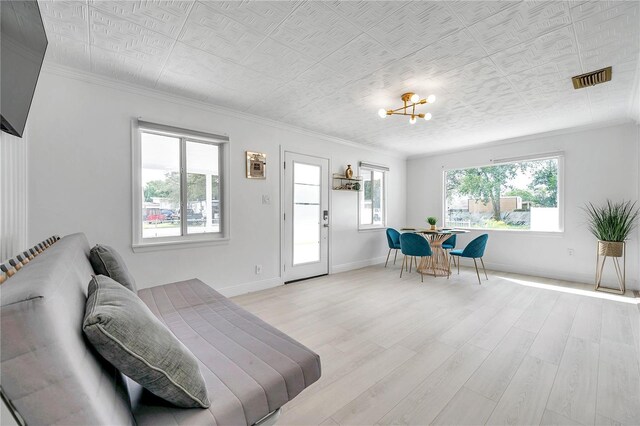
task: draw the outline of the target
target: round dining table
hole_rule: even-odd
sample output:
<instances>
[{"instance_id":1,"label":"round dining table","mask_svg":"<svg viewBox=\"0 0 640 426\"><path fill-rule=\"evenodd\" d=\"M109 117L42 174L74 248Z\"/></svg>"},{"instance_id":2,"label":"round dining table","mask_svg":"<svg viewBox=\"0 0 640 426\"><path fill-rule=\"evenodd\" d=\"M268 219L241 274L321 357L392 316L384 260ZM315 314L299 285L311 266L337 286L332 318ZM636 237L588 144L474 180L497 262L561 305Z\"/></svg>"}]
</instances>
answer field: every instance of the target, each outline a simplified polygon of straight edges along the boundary
<instances>
[{"instance_id":1,"label":"round dining table","mask_svg":"<svg viewBox=\"0 0 640 426\"><path fill-rule=\"evenodd\" d=\"M420 234L429 242L432 251L432 255L423 257L417 267L417 271L422 274L430 274L434 276L445 276L449 277L451 273L449 257L447 251L441 245L454 234L461 234L468 233L468 230L443 228L433 230L426 228L422 229L416 228L401 228L401 232L412 232Z\"/></svg>"}]
</instances>

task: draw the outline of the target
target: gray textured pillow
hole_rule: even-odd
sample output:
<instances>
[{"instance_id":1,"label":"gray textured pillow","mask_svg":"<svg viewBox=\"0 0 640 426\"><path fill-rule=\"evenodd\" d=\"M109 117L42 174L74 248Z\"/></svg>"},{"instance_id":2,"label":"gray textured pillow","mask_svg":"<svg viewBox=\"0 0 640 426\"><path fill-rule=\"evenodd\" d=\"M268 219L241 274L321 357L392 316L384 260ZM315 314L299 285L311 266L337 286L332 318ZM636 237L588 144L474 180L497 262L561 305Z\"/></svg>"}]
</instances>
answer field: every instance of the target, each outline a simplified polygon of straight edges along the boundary
<instances>
[{"instance_id":1,"label":"gray textured pillow","mask_svg":"<svg viewBox=\"0 0 640 426\"><path fill-rule=\"evenodd\" d=\"M164 325L137 296L109 277L95 276L89 284L88 293L83 324L83 330L89 341L104 358L122 372L154 394L180 407L210 407L206 386L195 357Z\"/></svg>"},{"instance_id":2,"label":"gray textured pillow","mask_svg":"<svg viewBox=\"0 0 640 426\"><path fill-rule=\"evenodd\" d=\"M89 258L92 266L96 274L104 275L111 278L137 294L137 290L134 278L130 273L122 258L114 249L109 246L101 245L97 245L91 249Z\"/></svg>"}]
</instances>

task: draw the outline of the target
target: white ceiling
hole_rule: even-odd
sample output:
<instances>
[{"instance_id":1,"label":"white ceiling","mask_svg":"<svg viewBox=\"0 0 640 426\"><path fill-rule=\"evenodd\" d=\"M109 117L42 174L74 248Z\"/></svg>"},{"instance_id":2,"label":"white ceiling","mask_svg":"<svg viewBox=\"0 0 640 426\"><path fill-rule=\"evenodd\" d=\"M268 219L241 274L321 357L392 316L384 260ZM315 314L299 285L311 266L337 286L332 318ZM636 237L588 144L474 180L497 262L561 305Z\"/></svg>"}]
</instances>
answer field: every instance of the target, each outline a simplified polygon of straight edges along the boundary
<instances>
[{"instance_id":1,"label":"white ceiling","mask_svg":"<svg viewBox=\"0 0 640 426\"><path fill-rule=\"evenodd\" d=\"M47 60L121 80L232 108L364 144L410 155L454 149L480 143L565 128L630 118L640 50L640 2L636 1L438 1L385 1L239 1L89 1L39 1L50 43ZM401 106L399 96L405 91L437 95L438 102L423 109L433 113L433 120L409 125L407 117L378 118L377 109ZM570 76L613 65L613 82L573 91Z\"/></svg>"}]
</instances>

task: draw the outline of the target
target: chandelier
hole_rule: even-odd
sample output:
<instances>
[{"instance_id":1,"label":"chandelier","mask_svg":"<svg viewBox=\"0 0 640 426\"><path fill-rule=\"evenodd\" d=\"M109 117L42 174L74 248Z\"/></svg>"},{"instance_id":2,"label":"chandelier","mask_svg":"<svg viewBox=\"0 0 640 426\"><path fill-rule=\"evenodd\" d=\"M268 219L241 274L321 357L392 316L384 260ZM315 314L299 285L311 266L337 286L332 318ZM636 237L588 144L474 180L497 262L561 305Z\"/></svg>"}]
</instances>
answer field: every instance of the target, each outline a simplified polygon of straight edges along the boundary
<instances>
[{"instance_id":1,"label":"chandelier","mask_svg":"<svg viewBox=\"0 0 640 426\"><path fill-rule=\"evenodd\" d=\"M432 113L416 113L416 106L429 103L430 104L435 102L436 96L432 94L425 99L420 99L420 96L415 93L409 92L402 94L401 99L405 105L396 109L391 109L387 110L382 108L378 111L378 115L382 118L391 115L399 115L410 116L409 124L415 124L418 118L422 118L427 121L432 118Z\"/></svg>"}]
</instances>

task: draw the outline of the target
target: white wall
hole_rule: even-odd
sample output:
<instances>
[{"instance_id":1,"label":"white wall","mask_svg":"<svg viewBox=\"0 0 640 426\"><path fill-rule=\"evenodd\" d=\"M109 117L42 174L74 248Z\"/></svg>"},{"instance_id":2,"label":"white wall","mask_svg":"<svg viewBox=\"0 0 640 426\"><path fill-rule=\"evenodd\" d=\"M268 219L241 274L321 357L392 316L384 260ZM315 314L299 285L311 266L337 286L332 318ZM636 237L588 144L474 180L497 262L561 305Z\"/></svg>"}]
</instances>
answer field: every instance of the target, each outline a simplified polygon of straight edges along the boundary
<instances>
[{"instance_id":1,"label":"white wall","mask_svg":"<svg viewBox=\"0 0 640 426\"><path fill-rule=\"evenodd\" d=\"M593 283L595 272L596 241L587 229L585 216L581 208L586 202L601 203L608 198L615 201L624 200L638 200L638 182L639 128L635 123L555 135L542 135L512 142L459 152L420 158L409 159L407 163L408 200L407 215L408 223L418 226L424 226L425 217L432 215L443 218L443 169L490 164L491 159L515 157L534 154L561 151L565 153L564 183L565 227L563 234L553 234L501 231L486 231L490 235L485 261L488 267L501 270L589 283ZM627 250L627 288L639 289L638 246L638 237L635 232L629 241ZM463 247L466 243L484 231L475 231L459 238L459 247ZM574 249L575 254L569 257L567 249Z\"/></svg>"},{"instance_id":2,"label":"white wall","mask_svg":"<svg viewBox=\"0 0 640 426\"><path fill-rule=\"evenodd\" d=\"M278 162L281 144L285 149L330 158L332 172L342 171L347 164L357 165L360 159L389 165L388 209L389 225L398 227L405 223L405 194L406 160L383 153L338 143L330 138L281 125L151 91L126 86L81 74L72 77L48 70L41 75L33 103L29 126L29 236L33 243L53 234L86 233L90 242L111 245L122 253L140 288L196 277L229 295L280 284L280 192ZM133 253L131 249L131 121L132 117L218 134L228 134L230 138L231 240L228 244L142 253ZM366 266L381 259L387 252L384 231L357 232L357 193L330 191L332 214L330 259L333 271ZM265 181L245 179L245 150L267 152L268 177ZM262 194L270 195L271 205L262 205ZM255 264L262 264L263 274L255 275Z\"/></svg>"}]
</instances>

